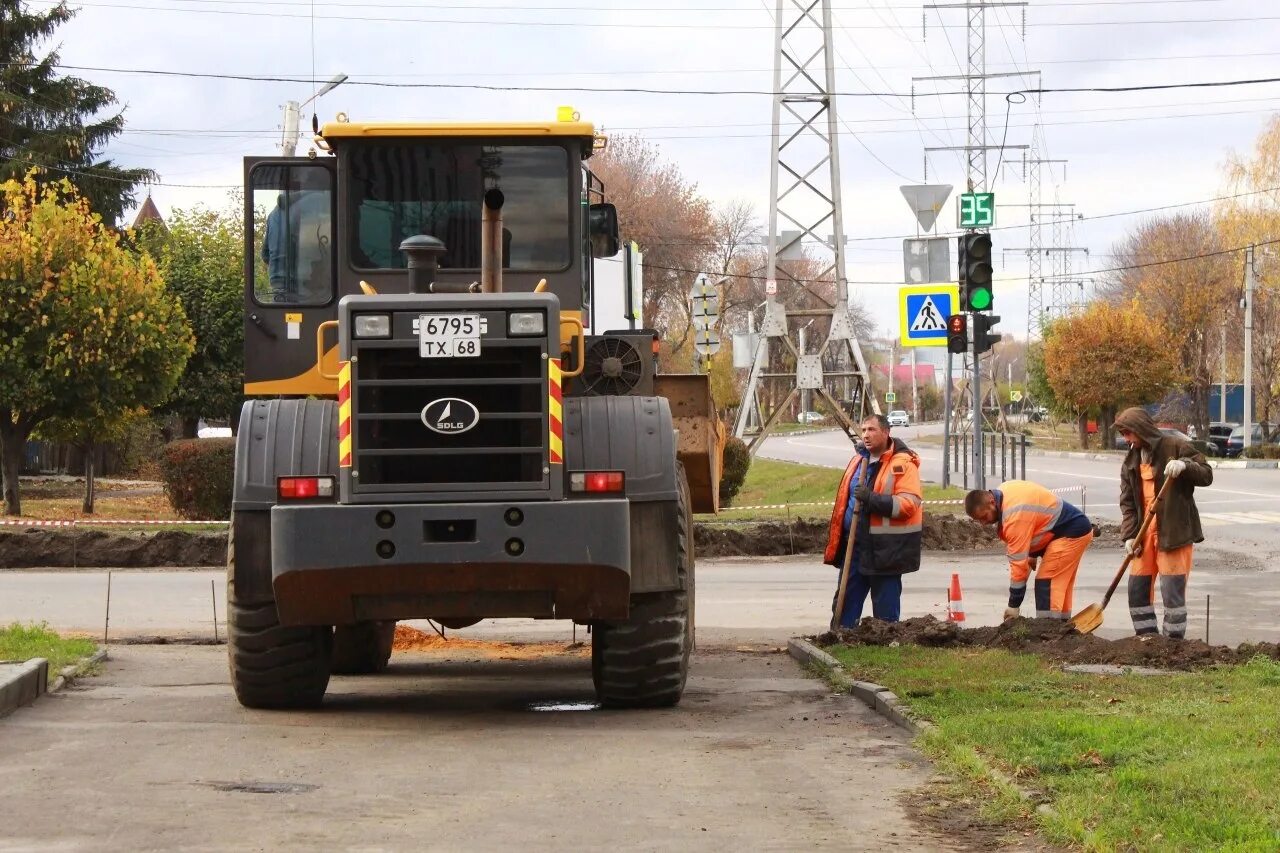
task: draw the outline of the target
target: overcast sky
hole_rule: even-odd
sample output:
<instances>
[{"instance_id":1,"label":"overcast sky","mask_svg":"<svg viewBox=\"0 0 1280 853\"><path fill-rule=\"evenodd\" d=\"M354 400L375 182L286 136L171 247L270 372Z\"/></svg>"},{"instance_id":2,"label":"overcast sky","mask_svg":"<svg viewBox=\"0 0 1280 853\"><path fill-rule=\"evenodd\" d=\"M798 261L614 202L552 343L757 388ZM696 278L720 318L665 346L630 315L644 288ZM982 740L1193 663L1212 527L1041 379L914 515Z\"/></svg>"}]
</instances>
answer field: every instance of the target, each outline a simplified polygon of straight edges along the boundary
<instances>
[{"instance_id":1,"label":"overcast sky","mask_svg":"<svg viewBox=\"0 0 1280 853\"><path fill-rule=\"evenodd\" d=\"M317 102L322 123L341 109L355 120L534 120L554 118L557 105L568 104L605 131L642 133L716 204L743 198L754 204L762 224L769 214L770 99L767 94L713 95L379 87L357 84L381 82L565 88L743 89L766 93L772 88L773 2L734 0L577 0L310 2L304 0L85 0L76 18L58 32L64 66L315 79L346 73L351 80ZM886 333L897 328L897 283L902 281L901 237L916 233L916 223L897 187L923 179L922 147L966 143L966 97L924 94L961 89L962 83L917 83L913 113L912 77L962 73L966 52L964 11L929 11L908 0L832 0L838 98L841 163L850 288ZM1231 150L1246 150L1280 102L1280 84L1160 92L1053 94L1010 108L1006 144L1028 145L1034 123L1042 120L1046 156L1070 162L1045 169L1043 201L1073 202L1085 217L1211 198L1223 191L1223 166ZM1040 70L1045 89L1280 77L1280 5L1270 0L1030 0L1024 41L1021 8L987 11L987 63L989 72ZM276 153L283 102L310 96L310 83L224 80L91 70L66 71L111 87L127 107L128 130L106 153L124 164L153 167L162 177L152 196L162 212L199 203L222 206L229 188L241 184L243 156ZM1027 245L1025 229L994 234L1001 330L1023 336L1026 325L1026 257L1001 249ZM1078 223L1073 242L1091 251L1072 260L1074 270L1105 269L1113 243L1141 217L1125 216ZM988 83L989 142L1000 143L1006 118L1003 92L1035 84L1002 78ZM993 183L998 203L1026 204L1028 191L1020 166L1000 170ZM956 153L930 156L929 182L963 185L965 167ZM1027 208L1001 208L998 225L1026 223ZM954 226L953 199L940 220ZM1019 163L1022 151L1008 150L1003 161Z\"/></svg>"}]
</instances>

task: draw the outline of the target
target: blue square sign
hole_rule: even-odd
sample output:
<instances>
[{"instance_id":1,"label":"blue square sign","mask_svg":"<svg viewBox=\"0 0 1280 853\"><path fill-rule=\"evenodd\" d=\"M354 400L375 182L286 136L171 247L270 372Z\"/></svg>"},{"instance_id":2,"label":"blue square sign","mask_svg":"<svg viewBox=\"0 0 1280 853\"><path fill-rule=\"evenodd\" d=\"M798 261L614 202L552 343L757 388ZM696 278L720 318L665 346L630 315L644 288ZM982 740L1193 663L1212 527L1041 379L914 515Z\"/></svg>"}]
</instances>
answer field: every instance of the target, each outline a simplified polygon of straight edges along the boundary
<instances>
[{"instance_id":1,"label":"blue square sign","mask_svg":"<svg viewBox=\"0 0 1280 853\"><path fill-rule=\"evenodd\" d=\"M940 284L916 285L904 287L900 290L900 339L904 346L942 346L946 344L948 335L947 323L953 311L958 305L958 287L954 284Z\"/></svg>"}]
</instances>

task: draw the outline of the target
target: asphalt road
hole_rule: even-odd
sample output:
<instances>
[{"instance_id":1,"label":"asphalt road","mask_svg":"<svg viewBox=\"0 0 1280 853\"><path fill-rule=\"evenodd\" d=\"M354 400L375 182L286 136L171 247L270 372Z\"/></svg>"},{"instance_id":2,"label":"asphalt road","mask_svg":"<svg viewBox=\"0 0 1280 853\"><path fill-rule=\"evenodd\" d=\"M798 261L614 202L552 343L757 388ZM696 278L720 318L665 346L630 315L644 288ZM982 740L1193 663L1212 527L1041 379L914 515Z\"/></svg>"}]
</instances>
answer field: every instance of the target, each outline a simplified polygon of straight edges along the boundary
<instances>
[{"instance_id":1,"label":"asphalt road","mask_svg":"<svg viewBox=\"0 0 1280 853\"><path fill-rule=\"evenodd\" d=\"M525 850L529 849L754 850L952 850L956 845L910 817L904 797L927 783L932 771L899 731L849 696L835 696L780 652L703 651L696 656L685 700L674 710L611 713L593 708L588 655L550 654L535 661L403 653L380 676L334 678L322 711L262 712L241 709L227 688L225 650L219 647L125 646L114 648L103 673L0 720L0 850Z\"/></svg>"}]
</instances>

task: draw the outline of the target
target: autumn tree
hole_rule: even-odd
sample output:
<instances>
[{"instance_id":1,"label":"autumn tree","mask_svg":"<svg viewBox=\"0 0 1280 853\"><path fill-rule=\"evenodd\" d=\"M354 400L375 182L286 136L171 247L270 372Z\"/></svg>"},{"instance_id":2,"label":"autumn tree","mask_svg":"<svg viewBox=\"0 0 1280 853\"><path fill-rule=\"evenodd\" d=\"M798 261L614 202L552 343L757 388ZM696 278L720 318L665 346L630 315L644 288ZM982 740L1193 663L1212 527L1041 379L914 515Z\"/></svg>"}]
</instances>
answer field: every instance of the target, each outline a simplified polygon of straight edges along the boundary
<instances>
[{"instance_id":1,"label":"autumn tree","mask_svg":"<svg viewBox=\"0 0 1280 853\"><path fill-rule=\"evenodd\" d=\"M1150 403L1162 397L1179 378L1178 352L1168 345L1164 330L1146 316L1141 305L1135 302L1116 304L1098 301L1079 314L1055 321L1043 345L1043 361L1046 378L1056 398L1073 406L1081 413L1080 424L1081 447L1087 447L1086 415L1096 415L1104 425L1112 423L1118 410L1126 406Z\"/></svg>"},{"instance_id":2,"label":"autumn tree","mask_svg":"<svg viewBox=\"0 0 1280 853\"><path fill-rule=\"evenodd\" d=\"M111 90L72 76L58 76L59 53L54 50L39 56L40 45L53 36L56 29L76 14L63 2L36 12L20 0L0 0L0 181L23 178L33 166L48 169L37 181L70 180L108 224L114 224L134 202L134 188L156 176L151 170L122 167L100 155L106 144L124 129L123 111L112 111L118 100Z\"/></svg>"},{"instance_id":3,"label":"autumn tree","mask_svg":"<svg viewBox=\"0 0 1280 853\"><path fill-rule=\"evenodd\" d=\"M0 455L6 514L20 515L19 470L25 444L34 429L50 418L84 419L163 402L179 378L194 345L179 302L168 293L151 257L123 247L115 230L106 226L67 182L38 185L33 175L1 185L5 215L0 218L0 281L4 281L8 298L0 302Z\"/></svg>"},{"instance_id":4,"label":"autumn tree","mask_svg":"<svg viewBox=\"0 0 1280 853\"><path fill-rule=\"evenodd\" d=\"M1228 247L1259 246L1254 256L1255 282L1252 342L1252 375L1257 419L1266 427L1275 423L1280 395L1280 258L1267 245L1280 234L1280 115L1272 118L1255 141L1253 151L1248 154L1233 154L1229 159L1227 173L1232 198L1225 200L1216 211L1215 222L1223 244ZM1242 314L1229 309L1223 319L1228 345L1234 354L1242 351ZM1231 256L1243 271L1244 252Z\"/></svg>"},{"instance_id":5,"label":"autumn tree","mask_svg":"<svg viewBox=\"0 0 1280 853\"><path fill-rule=\"evenodd\" d=\"M148 419L148 411L142 407L128 407L111 411L98 410L91 414L80 414L72 416L50 418L42 423L35 432L37 437L71 445L83 454L84 491L81 511L88 516L94 513L96 496L96 464L97 452L100 447L124 441L132 428L137 424Z\"/></svg>"},{"instance_id":6,"label":"autumn tree","mask_svg":"<svg viewBox=\"0 0 1280 853\"><path fill-rule=\"evenodd\" d=\"M1180 387L1190 398L1199 434L1207 434L1209 388L1215 381L1219 360L1220 325L1227 310L1239 299L1240 265L1230 255L1222 254L1222 238L1209 215L1202 213L1180 213L1144 222L1112 252L1119 271L1104 281L1099 291L1115 304L1130 304L1161 330L1163 347L1176 353ZM1142 361L1125 365L1132 371L1148 370Z\"/></svg>"},{"instance_id":7,"label":"autumn tree","mask_svg":"<svg viewBox=\"0 0 1280 853\"><path fill-rule=\"evenodd\" d=\"M184 438L195 438L199 418L228 416L236 423L243 388L243 213L237 209L214 210L201 207L171 212L166 229L157 223L148 224L138 242L155 258L168 290L179 298L195 337L195 348L182 377L161 411L175 413L182 418Z\"/></svg>"},{"instance_id":8,"label":"autumn tree","mask_svg":"<svg viewBox=\"0 0 1280 853\"><path fill-rule=\"evenodd\" d=\"M617 207L622 238L636 242L644 255L644 280L643 311L646 323L663 332L669 345L663 349L678 352L686 348L692 333L688 293L698 273L704 272L714 246L715 221L711 204L697 192L696 184L686 179L675 164L664 160L656 146L635 135L611 136L606 150L591 159L591 170L604 183L606 199Z\"/></svg>"}]
</instances>

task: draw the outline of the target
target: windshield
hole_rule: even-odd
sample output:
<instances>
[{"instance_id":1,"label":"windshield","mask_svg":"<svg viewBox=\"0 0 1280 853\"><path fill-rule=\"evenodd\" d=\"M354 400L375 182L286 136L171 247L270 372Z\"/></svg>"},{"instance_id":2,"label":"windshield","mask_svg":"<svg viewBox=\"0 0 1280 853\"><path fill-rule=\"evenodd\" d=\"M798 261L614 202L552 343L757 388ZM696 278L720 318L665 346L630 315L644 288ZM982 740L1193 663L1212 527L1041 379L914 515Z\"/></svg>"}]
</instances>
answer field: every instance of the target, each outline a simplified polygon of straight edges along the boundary
<instances>
[{"instance_id":1,"label":"windshield","mask_svg":"<svg viewBox=\"0 0 1280 853\"><path fill-rule=\"evenodd\" d=\"M489 188L503 191L503 253L505 269L524 271L556 271L568 268L571 254L571 204L568 153L563 148L546 145L485 145L436 139L428 142L390 142L354 146L347 155L353 229L349 244L354 267L369 269L404 269L406 261L399 244L410 235L427 234L442 240L446 249L439 266L444 269L478 269L480 265L482 198Z\"/></svg>"}]
</instances>

